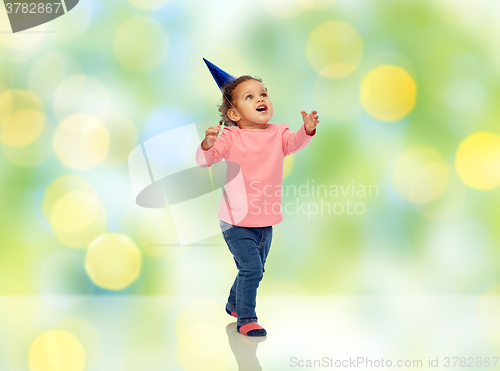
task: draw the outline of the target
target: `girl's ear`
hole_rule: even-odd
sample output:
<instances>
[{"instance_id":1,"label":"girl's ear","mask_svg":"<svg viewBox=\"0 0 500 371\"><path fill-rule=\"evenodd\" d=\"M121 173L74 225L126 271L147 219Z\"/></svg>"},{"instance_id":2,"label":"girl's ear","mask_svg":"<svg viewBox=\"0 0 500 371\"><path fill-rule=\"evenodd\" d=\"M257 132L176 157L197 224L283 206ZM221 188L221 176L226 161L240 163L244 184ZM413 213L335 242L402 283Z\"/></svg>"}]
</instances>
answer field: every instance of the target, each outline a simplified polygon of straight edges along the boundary
<instances>
[{"instance_id":1,"label":"girl's ear","mask_svg":"<svg viewBox=\"0 0 500 371\"><path fill-rule=\"evenodd\" d=\"M240 117L238 113L232 108L230 108L227 112L228 117L233 121L236 122L240 120Z\"/></svg>"}]
</instances>

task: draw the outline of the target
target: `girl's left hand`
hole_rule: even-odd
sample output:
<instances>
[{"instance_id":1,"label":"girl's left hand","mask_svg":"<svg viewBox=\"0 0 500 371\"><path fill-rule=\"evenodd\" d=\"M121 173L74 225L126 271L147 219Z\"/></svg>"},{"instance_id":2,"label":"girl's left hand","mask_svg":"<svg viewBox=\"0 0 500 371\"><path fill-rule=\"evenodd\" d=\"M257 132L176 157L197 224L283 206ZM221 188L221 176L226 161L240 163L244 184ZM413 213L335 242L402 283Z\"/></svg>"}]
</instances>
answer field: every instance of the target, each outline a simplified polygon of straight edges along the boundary
<instances>
[{"instance_id":1,"label":"girl's left hand","mask_svg":"<svg viewBox=\"0 0 500 371\"><path fill-rule=\"evenodd\" d=\"M313 133L316 127L319 122L319 118L316 111L314 110L310 112L312 113L307 114L306 112L302 110L301 112L303 119L306 132L309 135Z\"/></svg>"}]
</instances>

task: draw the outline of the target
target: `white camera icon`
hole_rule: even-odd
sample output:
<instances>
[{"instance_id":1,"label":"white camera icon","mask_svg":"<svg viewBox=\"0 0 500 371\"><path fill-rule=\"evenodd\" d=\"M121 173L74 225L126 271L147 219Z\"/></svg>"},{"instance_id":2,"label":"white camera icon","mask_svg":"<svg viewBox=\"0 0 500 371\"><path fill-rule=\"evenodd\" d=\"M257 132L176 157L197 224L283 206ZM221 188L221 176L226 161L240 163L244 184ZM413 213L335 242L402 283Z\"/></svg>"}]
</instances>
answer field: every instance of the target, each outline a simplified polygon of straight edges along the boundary
<instances>
[{"instance_id":1,"label":"white camera icon","mask_svg":"<svg viewBox=\"0 0 500 371\"><path fill-rule=\"evenodd\" d=\"M168 206L172 216L181 246L197 242L221 233L219 221L215 216L217 209L224 220L232 220L236 223L242 220L248 214L248 207L243 177L239 167L236 163L219 162L211 166L211 176L209 169L196 162L196 150L201 141L194 123L165 132L149 139L132 150L128 159L129 170L132 188L136 203L140 206L150 208L164 208ZM232 209L219 208L223 196Z\"/></svg>"}]
</instances>

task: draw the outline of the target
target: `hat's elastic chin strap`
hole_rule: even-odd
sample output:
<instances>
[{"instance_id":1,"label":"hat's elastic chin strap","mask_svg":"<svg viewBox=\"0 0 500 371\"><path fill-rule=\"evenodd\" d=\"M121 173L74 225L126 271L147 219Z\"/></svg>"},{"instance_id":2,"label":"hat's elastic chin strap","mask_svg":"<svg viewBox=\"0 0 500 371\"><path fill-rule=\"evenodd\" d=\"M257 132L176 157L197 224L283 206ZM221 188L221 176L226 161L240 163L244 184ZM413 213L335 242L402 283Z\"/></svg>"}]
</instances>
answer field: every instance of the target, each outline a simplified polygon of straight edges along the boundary
<instances>
[{"instance_id":1,"label":"hat's elastic chin strap","mask_svg":"<svg viewBox=\"0 0 500 371\"><path fill-rule=\"evenodd\" d=\"M239 111L235 108L231 102L224 93L223 95L227 100L233 109L240 115L242 119L251 125L252 125L249 121L245 119L243 115L239 113Z\"/></svg>"}]
</instances>

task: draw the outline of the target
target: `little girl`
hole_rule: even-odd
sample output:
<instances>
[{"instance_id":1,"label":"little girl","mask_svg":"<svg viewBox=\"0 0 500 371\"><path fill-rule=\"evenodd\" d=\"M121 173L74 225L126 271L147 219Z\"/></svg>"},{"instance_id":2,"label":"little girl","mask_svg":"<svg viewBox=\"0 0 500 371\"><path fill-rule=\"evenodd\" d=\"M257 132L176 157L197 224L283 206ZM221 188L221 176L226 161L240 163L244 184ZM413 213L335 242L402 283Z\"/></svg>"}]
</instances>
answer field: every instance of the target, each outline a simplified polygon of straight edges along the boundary
<instances>
[{"instance_id":1,"label":"little girl","mask_svg":"<svg viewBox=\"0 0 500 371\"><path fill-rule=\"evenodd\" d=\"M284 158L307 146L316 132L316 126L319 122L317 112L301 112L304 123L296 133L290 132L288 124L275 125L269 123L273 113L273 106L265 88L260 79L246 75L236 78L228 74L211 63L205 60L223 95L219 110L222 119L218 126L207 128L205 138L198 148L196 154L197 163L201 166L206 167L225 159L228 164L225 187L218 215L223 236L232 254L238 269L238 274L231 288L226 307L227 313L238 318L237 331L247 336L267 336L266 330L258 324L255 310L257 289L263 276L265 262L271 245L273 225L280 223L283 219L281 207L281 191L283 176ZM222 121L226 127L221 129Z\"/></svg>"}]
</instances>

